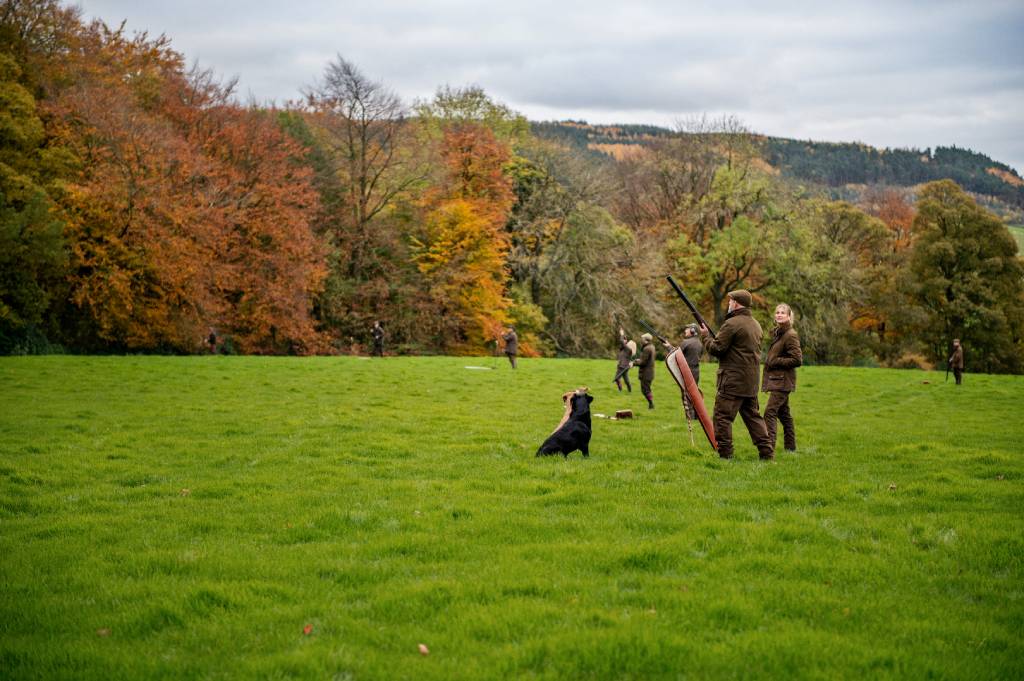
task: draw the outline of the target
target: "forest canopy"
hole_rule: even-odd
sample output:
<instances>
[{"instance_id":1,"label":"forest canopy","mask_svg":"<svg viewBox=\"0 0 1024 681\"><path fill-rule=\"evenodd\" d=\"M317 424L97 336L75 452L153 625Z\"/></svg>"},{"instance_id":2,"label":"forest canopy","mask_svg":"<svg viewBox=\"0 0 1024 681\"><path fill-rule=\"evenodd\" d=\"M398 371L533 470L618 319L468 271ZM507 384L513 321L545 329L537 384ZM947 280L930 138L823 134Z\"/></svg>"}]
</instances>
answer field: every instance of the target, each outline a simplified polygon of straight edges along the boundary
<instances>
[{"instance_id":1,"label":"forest canopy","mask_svg":"<svg viewBox=\"0 0 1024 681\"><path fill-rule=\"evenodd\" d=\"M733 117L685 121L675 128L531 122L476 86L441 87L430 101L408 102L341 54L330 60L297 101L274 107L240 103L232 82L187 62L168 39L85 21L78 10L54 0L3 1L0 10L0 352L193 353L206 351L212 333L221 352L272 354L363 352L374 320L381 320L393 353L492 353L503 328L515 325L524 355L609 356L618 328L645 317L674 337L688 318L663 281L671 273L716 324L722 322L727 291L743 287L755 293L755 314L766 326L774 303L791 304L811 362L924 367L944 363L952 336L963 338L972 370L1024 371L1024 276L1016 244L993 206L1010 216L1024 207L1024 183L1012 168L965 149L877 150L862 145L803 142L758 136Z\"/></svg>"}]
</instances>

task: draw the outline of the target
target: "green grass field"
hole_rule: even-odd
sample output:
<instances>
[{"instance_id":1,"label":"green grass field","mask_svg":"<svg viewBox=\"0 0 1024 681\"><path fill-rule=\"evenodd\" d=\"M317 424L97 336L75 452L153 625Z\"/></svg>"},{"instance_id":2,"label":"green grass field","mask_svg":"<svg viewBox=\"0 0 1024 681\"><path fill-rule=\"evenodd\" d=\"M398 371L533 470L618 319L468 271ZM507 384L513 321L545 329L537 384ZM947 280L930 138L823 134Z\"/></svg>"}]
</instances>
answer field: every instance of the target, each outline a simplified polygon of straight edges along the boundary
<instances>
[{"instance_id":1,"label":"green grass field","mask_svg":"<svg viewBox=\"0 0 1024 681\"><path fill-rule=\"evenodd\" d=\"M0 678L130 679L139 678L484 679L924 678L1007 679L1024 677L1024 378L968 374L959 389L936 372L804 367L793 399L800 449L761 464L742 424L736 424L737 459L722 463L702 441L690 447L677 390L662 365L654 385L657 408L648 413L640 396L612 392L613 360L523 360L516 373L494 358L29 357L0 359ZM534 450L561 418L561 391L581 384L593 387L595 412L635 409L635 421L595 420L591 459L533 458ZM703 384L713 384L713 366L704 366Z\"/></svg>"}]
</instances>

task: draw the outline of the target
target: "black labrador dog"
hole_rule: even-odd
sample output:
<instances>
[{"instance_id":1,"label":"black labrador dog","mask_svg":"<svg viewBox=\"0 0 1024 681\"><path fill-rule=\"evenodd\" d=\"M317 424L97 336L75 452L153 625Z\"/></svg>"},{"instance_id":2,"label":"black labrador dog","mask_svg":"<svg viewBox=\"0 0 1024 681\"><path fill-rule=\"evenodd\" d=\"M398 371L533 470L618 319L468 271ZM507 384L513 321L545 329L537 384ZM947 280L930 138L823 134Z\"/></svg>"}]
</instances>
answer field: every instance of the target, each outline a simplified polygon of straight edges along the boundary
<instances>
[{"instance_id":1,"label":"black labrador dog","mask_svg":"<svg viewBox=\"0 0 1024 681\"><path fill-rule=\"evenodd\" d=\"M566 411L561 422L554 432L547 438L537 451L536 456L549 455L561 453L567 458L570 453L579 449L584 457L589 457L589 443L592 435L590 405L594 398L587 393L588 388L581 388L563 394L563 400L566 405Z\"/></svg>"}]
</instances>

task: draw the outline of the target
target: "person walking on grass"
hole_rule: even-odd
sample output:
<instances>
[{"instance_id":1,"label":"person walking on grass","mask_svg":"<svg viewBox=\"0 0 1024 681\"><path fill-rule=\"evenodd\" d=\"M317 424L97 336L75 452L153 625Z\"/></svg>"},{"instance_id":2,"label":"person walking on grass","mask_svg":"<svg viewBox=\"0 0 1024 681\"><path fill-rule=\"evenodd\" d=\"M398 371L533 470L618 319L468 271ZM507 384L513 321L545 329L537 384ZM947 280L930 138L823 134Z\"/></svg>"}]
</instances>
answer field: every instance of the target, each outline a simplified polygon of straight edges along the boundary
<instances>
[{"instance_id":1,"label":"person walking on grass","mask_svg":"<svg viewBox=\"0 0 1024 681\"><path fill-rule=\"evenodd\" d=\"M717 376L717 392L713 415L714 429L720 457L726 459L733 458L732 424L739 413L762 460L773 460L774 448L769 438L765 422L759 411L758 396L761 343L763 335L762 329L750 312L752 297L747 290L736 290L728 293L728 311L726 319L715 338L711 337L707 327L702 324L700 330L703 347L720 361Z\"/></svg>"},{"instance_id":2,"label":"person walking on grass","mask_svg":"<svg viewBox=\"0 0 1024 681\"><path fill-rule=\"evenodd\" d=\"M638 367L638 371L641 387L641 391L648 403L648 409L654 409L652 390L651 388L654 378L654 371L656 356L656 351L653 342L653 335L645 333L641 335L642 345L638 360L633 363Z\"/></svg>"},{"instance_id":3,"label":"person walking on grass","mask_svg":"<svg viewBox=\"0 0 1024 681\"><path fill-rule=\"evenodd\" d=\"M948 360L948 366L952 369L954 376L956 385L961 385L962 376L964 368L964 355L963 348L959 339L953 339L953 351Z\"/></svg>"},{"instance_id":4,"label":"person walking on grass","mask_svg":"<svg viewBox=\"0 0 1024 681\"><path fill-rule=\"evenodd\" d=\"M621 393L622 389L622 383L624 383L628 392L631 392L631 384L629 378L629 369L632 364L632 360L636 352L636 345L634 341L628 339L623 328L619 327L619 341L620 345L617 356L616 378L614 382Z\"/></svg>"},{"instance_id":5,"label":"person walking on grass","mask_svg":"<svg viewBox=\"0 0 1024 681\"><path fill-rule=\"evenodd\" d=\"M518 350L518 337L514 328L515 327L509 326L507 332L502 335L505 346L504 352L508 357L512 370L517 368L516 358Z\"/></svg>"},{"instance_id":6,"label":"person walking on grass","mask_svg":"<svg viewBox=\"0 0 1024 681\"><path fill-rule=\"evenodd\" d=\"M372 356L384 357L383 350L384 331L379 320L374 322L371 332L373 347Z\"/></svg>"},{"instance_id":7,"label":"person walking on grass","mask_svg":"<svg viewBox=\"0 0 1024 681\"><path fill-rule=\"evenodd\" d=\"M762 378L762 391L770 394L763 416L771 444L775 447L777 435L777 421L782 423L784 438L784 448L788 451L796 451L796 440L795 427L789 404L789 395L796 390L796 368L802 365L802 353L798 335L793 326L793 314L789 304L781 303L775 307L774 318L776 325L772 331L772 340L766 356Z\"/></svg>"}]
</instances>

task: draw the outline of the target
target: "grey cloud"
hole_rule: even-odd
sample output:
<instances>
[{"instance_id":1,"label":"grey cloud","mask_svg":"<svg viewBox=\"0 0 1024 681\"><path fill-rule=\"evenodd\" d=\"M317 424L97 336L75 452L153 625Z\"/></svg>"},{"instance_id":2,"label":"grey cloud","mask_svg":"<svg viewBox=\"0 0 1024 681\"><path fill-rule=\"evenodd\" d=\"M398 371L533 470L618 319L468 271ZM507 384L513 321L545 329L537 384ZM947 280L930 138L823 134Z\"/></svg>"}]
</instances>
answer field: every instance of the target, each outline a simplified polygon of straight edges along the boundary
<instances>
[{"instance_id":1,"label":"grey cloud","mask_svg":"<svg viewBox=\"0 0 1024 681\"><path fill-rule=\"evenodd\" d=\"M84 11L114 23L127 16L129 27L169 35L177 50L226 76L239 75L241 95L250 92L259 100L295 98L338 52L409 100L429 96L441 85L479 84L495 97L534 116L628 122L664 123L703 111L740 114L751 126L778 135L863 141L884 146L968 145L1024 170L1024 153L1017 119L1024 103L1024 7L1018 0L965 3L941 0L887 2L872 0L812 3L793 0L714 2L545 2L530 0L499 6L460 0L378 0L374 3L297 0L290 3L182 1L172 4L126 0L84 0Z\"/></svg>"}]
</instances>

